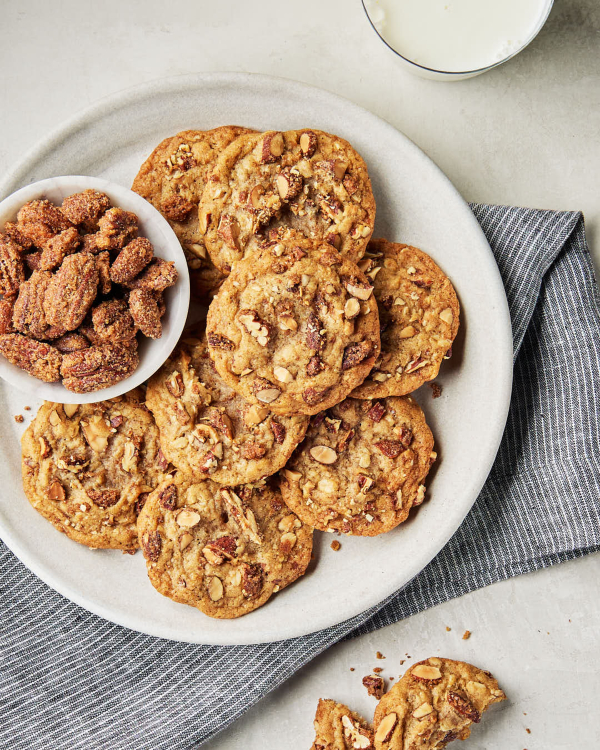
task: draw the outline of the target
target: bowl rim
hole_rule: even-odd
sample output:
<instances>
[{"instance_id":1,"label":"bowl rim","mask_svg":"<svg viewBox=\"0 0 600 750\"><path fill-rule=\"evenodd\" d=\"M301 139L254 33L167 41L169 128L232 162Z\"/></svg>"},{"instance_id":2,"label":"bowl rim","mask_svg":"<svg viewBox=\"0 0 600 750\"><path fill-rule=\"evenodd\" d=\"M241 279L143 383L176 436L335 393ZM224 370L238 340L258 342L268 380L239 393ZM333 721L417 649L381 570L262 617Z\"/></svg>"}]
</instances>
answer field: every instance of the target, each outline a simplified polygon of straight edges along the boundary
<instances>
[{"instance_id":1,"label":"bowl rim","mask_svg":"<svg viewBox=\"0 0 600 750\"><path fill-rule=\"evenodd\" d=\"M366 6L366 0L361 0L361 5L370 25L380 40L390 50L397 56L410 65L426 72L448 77L467 76L474 76L488 71L510 60L524 50L537 36L545 24L549 16L554 4L554 0L544 0L547 6L538 23L531 34L523 44L516 50L500 60L484 67L461 71L452 71L433 68L417 63L404 55L387 42L375 25L370 16Z\"/></svg>"},{"instance_id":2,"label":"bowl rim","mask_svg":"<svg viewBox=\"0 0 600 750\"><path fill-rule=\"evenodd\" d=\"M39 398L49 401L74 404L93 403L120 396L139 386L155 373L164 363L177 343L185 326L189 309L190 285L186 259L180 243L171 226L154 206L129 188L101 177L82 175L62 175L48 178L27 184L6 196L0 203L0 217L8 214L1 224L15 216L19 208L28 201L41 198L48 192L58 189L69 194L91 188L108 193L112 204L134 212L138 218L142 237L149 233L155 235L153 243L158 257L163 257L166 253L175 264L180 277L171 291L167 334L159 339L147 339L146 346L149 350L133 372L126 378L111 386L87 393L80 394L67 390L59 380L50 384L36 378L0 356L0 378L10 385L33 398ZM158 245L155 237L158 233L165 240Z\"/></svg>"}]
</instances>

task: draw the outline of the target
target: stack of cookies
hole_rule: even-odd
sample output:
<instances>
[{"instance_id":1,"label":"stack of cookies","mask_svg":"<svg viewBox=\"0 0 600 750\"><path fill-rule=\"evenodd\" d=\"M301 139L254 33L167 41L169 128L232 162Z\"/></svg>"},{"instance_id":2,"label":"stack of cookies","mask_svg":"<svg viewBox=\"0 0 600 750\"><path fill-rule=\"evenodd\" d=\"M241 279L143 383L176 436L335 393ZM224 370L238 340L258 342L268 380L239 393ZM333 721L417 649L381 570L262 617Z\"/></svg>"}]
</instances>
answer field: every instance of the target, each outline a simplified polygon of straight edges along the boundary
<instances>
[{"instance_id":1,"label":"stack of cookies","mask_svg":"<svg viewBox=\"0 0 600 750\"><path fill-rule=\"evenodd\" d=\"M208 131L185 131L161 142L141 168L132 186L169 220L187 256L195 299L208 308L206 323L188 330L163 367L148 383L144 404L137 392L117 401L77 408L46 404L23 438L26 487L30 500L61 530L91 546L135 548L137 538L145 556L151 583L164 595L220 618L238 617L262 605L274 593L302 575L310 561L313 529L369 537L394 529L425 496L424 481L436 456L431 432L419 405L407 394L435 378L458 330L459 304L450 281L428 255L413 247L372 239L375 204L366 165L349 143L336 136L315 130L257 132L232 126ZM139 437L135 428L145 420L151 424ZM89 441L90 430L100 432L100 441Z\"/></svg>"}]
</instances>

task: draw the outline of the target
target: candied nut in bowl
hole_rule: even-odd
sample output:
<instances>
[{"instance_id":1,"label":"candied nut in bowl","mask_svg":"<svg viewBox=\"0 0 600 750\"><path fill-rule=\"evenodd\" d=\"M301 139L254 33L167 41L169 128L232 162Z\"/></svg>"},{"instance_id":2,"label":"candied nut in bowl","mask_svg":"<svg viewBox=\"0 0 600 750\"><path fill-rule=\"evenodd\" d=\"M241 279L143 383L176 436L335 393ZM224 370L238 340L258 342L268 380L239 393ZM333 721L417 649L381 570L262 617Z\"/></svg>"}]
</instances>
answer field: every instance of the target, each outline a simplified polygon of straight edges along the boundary
<instances>
[{"instance_id":1,"label":"candied nut in bowl","mask_svg":"<svg viewBox=\"0 0 600 750\"><path fill-rule=\"evenodd\" d=\"M36 354L35 377L0 355L0 377L24 392L48 401L64 403L88 403L109 399L131 390L149 378L164 363L180 337L189 309L189 277L185 257L176 236L168 223L153 206L131 190L102 178L79 176L64 176L51 178L27 185L0 202L0 233L8 237L18 229L17 215L22 207L33 201L48 200L59 208L65 198L91 189L108 197L111 205L137 217L139 246L147 239L154 247L155 259L138 274L151 278L158 277L156 266L162 264L170 268L177 281L165 290L151 291L161 312L164 304L165 312L161 319L162 335L158 338L148 338L141 333L137 333L138 349L121 368L121 380L96 370L89 373L90 378L78 392L69 391L55 374L56 360L74 356L62 351L62 341L68 337L86 340L79 332L63 329L46 321L41 322L47 329L42 343L24 337L20 330L12 328L9 318L1 333L11 335L5 346L12 360L17 363ZM31 232L33 244L27 248L27 257L34 255L40 241L45 240L44 233L65 234L65 241L61 247L57 241L58 264L72 252L90 253L109 267L120 254L120 238L113 228L118 223L113 221L105 248L87 242L94 234L86 235L80 245L74 249L67 241L72 219L77 223L83 215L85 222L85 232L102 231L109 221L102 223L101 217L108 207L99 202L85 210L80 206L70 206L62 226L31 225L37 233ZM5 287L19 280L10 265ZM12 294L1 299L7 309L14 303L14 290ZM105 288L100 288L94 305L100 304ZM126 243L132 241L133 232L127 227ZM119 290L127 297L131 292L123 285ZM103 280L110 285L111 278L107 272ZM50 271L39 271L42 274L56 273L56 266ZM30 241L15 235L17 243ZM90 342L103 348L107 342ZM44 351L51 357L46 367ZM46 382L39 380L40 371ZM122 342L116 341L115 346L122 346ZM98 384L99 390L90 390ZM28 322L26 332L32 328ZM84 379L89 376L86 368ZM136 298L142 296L138 290Z\"/></svg>"}]
</instances>

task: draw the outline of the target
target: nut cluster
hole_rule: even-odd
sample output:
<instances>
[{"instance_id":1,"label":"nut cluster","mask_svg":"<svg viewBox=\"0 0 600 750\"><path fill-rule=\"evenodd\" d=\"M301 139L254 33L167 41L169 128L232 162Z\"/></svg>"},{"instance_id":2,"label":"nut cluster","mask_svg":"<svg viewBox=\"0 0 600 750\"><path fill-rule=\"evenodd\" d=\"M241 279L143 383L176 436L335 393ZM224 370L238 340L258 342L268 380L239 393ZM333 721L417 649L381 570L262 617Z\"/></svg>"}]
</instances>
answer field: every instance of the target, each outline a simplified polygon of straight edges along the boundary
<instances>
[{"instance_id":1,"label":"nut cluster","mask_svg":"<svg viewBox=\"0 0 600 750\"><path fill-rule=\"evenodd\" d=\"M138 364L137 333L156 339L162 335L162 318L166 310L163 292L178 280L174 264L155 257L152 244L139 235L138 217L134 214L112 206L108 196L93 189L67 196L60 207L45 199L30 201L19 209L16 222L6 222L0 241L0 353L13 364L46 383L61 380L65 388L77 393L91 392L111 386L132 374Z\"/></svg>"}]
</instances>

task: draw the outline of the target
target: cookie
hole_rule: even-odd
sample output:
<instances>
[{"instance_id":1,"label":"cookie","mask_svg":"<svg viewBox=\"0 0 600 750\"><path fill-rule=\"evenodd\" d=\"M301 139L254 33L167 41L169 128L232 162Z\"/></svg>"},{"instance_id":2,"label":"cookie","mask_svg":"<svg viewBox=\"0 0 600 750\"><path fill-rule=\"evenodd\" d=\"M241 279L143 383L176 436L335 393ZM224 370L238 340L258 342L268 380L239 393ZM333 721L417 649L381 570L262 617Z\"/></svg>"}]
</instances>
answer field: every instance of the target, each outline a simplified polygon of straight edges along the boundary
<instances>
[{"instance_id":1,"label":"cookie","mask_svg":"<svg viewBox=\"0 0 600 750\"><path fill-rule=\"evenodd\" d=\"M377 307L372 298L372 287L353 261L342 256L328 244L288 238L278 242L269 242L237 263L210 306L207 319L207 333L210 353L222 378L251 403L269 407L276 414L314 414L340 401L367 376L379 354L379 324Z\"/></svg>"},{"instance_id":2,"label":"cookie","mask_svg":"<svg viewBox=\"0 0 600 750\"><path fill-rule=\"evenodd\" d=\"M375 215L375 203L366 165L361 157L348 142L336 136L317 130L293 130L285 132L272 131L242 136L225 149L218 159L202 196L199 208L199 222L207 250L215 265L224 273L229 273L234 263L243 257L251 239L264 235L270 230L289 226L311 239L329 242L344 255L356 261L362 257L373 230Z\"/></svg>"},{"instance_id":3,"label":"cookie","mask_svg":"<svg viewBox=\"0 0 600 750\"><path fill-rule=\"evenodd\" d=\"M273 474L284 465L306 432L309 418L303 415L275 417L266 405L250 404L228 386L218 374L208 354L206 340L193 336L203 336L202 328L198 328L184 336L179 346L155 376L149 382L146 399L159 427L162 450L167 459L179 470L193 474L196 478L208 477L216 482L231 486L255 482Z\"/></svg>"},{"instance_id":4,"label":"cookie","mask_svg":"<svg viewBox=\"0 0 600 750\"><path fill-rule=\"evenodd\" d=\"M374 717L375 747L379 750L402 750L415 747L424 750L439 750L455 739L465 740L470 734L471 723L479 723L482 715L492 704L507 698L491 674L467 663L436 657L432 657L411 667L381 700L376 708Z\"/></svg>"},{"instance_id":5,"label":"cookie","mask_svg":"<svg viewBox=\"0 0 600 750\"><path fill-rule=\"evenodd\" d=\"M198 228L198 204L208 176L219 154L240 135L252 133L249 129L236 126L224 126L209 131L189 130L183 131L162 141L143 164L134 180L132 189L146 199L168 220L183 248L191 270L192 292L204 302L221 284L223 276L213 265L204 246L203 238Z\"/></svg>"},{"instance_id":6,"label":"cookie","mask_svg":"<svg viewBox=\"0 0 600 750\"><path fill-rule=\"evenodd\" d=\"M59 530L75 541L93 548L111 548L129 550L137 547L136 504L143 500L144 495L155 488L161 476L158 431L151 414L136 398L135 394L93 404L72 405L47 402L42 405L35 418L22 437L22 470L24 490L32 506Z\"/></svg>"},{"instance_id":7,"label":"cookie","mask_svg":"<svg viewBox=\"0 0 600 750\"><path fill-rule=\"evenodd\" d=\"M424 480L436 456L433 450L433 438L422 411L411 397L391 397L375 402L350 398L313 418L305 439L281 473L281 488L285 502L304 522L324 531L338 531L349 535L374 536L388 531L407 519L410 508L423 502L425 491Z\"/></svg>"},{"instance_id":8,"label":"cookie","mask_svg":"<svg viewBox=\"0 0 600 750\"><path fill-rule=\"evenodd\" d=\"M451 282L428 255L415 247L377 239L370 242L360 266L373 281L375 298L379 309L381 332L381 355L368 378L354 391L353 396L370 399L408 394L437 376L443 359L447 357L459 327L459 303Z\"/></svg>"},{"instance_id":9,"label":"cookie","mask_svg":"<svg viewBox=\"0 0 600 750\"><path fill-rule=\"evenodd\" d=\"M285 507L277 490L264 484L260 487L247 485L236 488L226 488L209 480L199 481L189 474L178 473L166 478L149 497L138 518L139 541L146 559L150 582L162 594L178 602L194 606L207 615L217 618L236 618L262 606L273 594L291 583L304 573L310 560L312 547L312 529L300 521Z\"/></svg>"},{"instance_id":10,"label":"cookie","mask_svg":"<svg viewBox=\"0 0 600 750\"><path fill-rule=\"evenodd\" d=\"M318 705L314 721L314 726L316 735L311 750L368 750L374 748L373 741L373 731L369 724L359 715L344 705L328 699L320 699Z\"/></svg>"}]
</instances>

